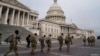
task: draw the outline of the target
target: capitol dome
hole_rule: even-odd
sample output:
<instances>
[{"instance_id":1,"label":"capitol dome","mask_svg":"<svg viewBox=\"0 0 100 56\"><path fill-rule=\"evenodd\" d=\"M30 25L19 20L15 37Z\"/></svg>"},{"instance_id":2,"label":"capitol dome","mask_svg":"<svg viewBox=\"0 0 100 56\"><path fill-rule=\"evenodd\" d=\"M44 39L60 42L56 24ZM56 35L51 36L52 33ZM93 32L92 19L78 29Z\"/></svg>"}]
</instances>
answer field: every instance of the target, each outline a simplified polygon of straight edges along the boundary
<instances>
[{"instance_id":1,"label":"capitol dome","mask_svg":"<svg viewBox=\"0 0 100 56\"><path fill-rule=\"evenodd\" d=\"M47 13L46 19L54 22L58 22L65 23L65 18L67 17L64 16L64 12L59 5L58 6L57 0L54 0L54 3L53 4L49 9Z\"/></svg>"}]
</instances>

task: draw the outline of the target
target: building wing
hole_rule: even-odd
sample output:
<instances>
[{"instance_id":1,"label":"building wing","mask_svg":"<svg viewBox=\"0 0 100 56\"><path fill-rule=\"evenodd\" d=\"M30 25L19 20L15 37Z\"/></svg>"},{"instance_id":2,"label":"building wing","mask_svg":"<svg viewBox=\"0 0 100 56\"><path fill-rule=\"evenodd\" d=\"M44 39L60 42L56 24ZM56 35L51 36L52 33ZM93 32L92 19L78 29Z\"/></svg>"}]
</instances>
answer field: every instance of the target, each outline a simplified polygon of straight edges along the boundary
<instances>
[{"instance_id":1,"label":"building wing","mask_svg":"<svg viewBox=\"0 0 100 56\"><path fill-rule=\"evenodd\" d=\"M15 6L28 10L30 10L28 7L21 3L17 0L0 0L0 2L8 4Z\"/></svg>"}]
</instances>

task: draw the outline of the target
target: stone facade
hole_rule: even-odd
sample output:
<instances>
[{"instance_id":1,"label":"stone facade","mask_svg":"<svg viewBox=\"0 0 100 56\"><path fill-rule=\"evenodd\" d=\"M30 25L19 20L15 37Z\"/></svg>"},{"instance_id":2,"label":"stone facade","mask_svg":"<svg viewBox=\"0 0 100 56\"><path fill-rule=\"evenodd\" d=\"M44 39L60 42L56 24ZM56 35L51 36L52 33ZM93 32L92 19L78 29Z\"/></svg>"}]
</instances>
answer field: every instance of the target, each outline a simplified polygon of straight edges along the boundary
<instances>
[{"instance_id":1,"label":"stone facade","mask_svg":"<svg viewBox=\"0 0 100 56\"><path fill-rule=\"evenodd\" d=\"M0 24L6 24L11 25L20 26L24 27L28 29L33 26L33 22L35 22L37 20L38 16L38 12L30 10L30 9L16 0L0 0Z\"/></svg>"},{"instance_id":2,"label":"stone facade","mask_svg":"<svg viewBox=\"0 0 100 56\"><path fill-rule=\"evenodd\" d=\"M44 36L43 35L49 36L47 35L51 34L52 36L52 38L56 38L60 35L61 31L60 25L56 23L45 20L40 20L40 24L42 24L40 26L41 30L40 31L40 35Z\"/></svg>"},{"instance_id":3,"label":"stone facade","mask_svg":"<svg viewBox=\"0 0 100 56\"><path fill-rule=\"evenodd\" d=\"M51 34L52 36L52 38L56 38L60 35L61 35L62 32L64 35L64 39L65 37L65 35L66 37L69 33L71 37L72 36L76 38L81 38L82 36L83 35L87 37L90 36L94 36L94 32L89 30L81 30L83 29L80 30L74 23L70 24L66 23L66 15L65 17L64 12L59 5L58 6L57 0L54 0L54 2L52 6L51 6L47 12L47 14L45 18L40 20L39 19L40 29L40 35L44 36L43 35L49 36L47 35Z\"/></svg>"},{"instance_id":4,"label":"stone facade","mask_svg":"<svg viewBox=\"0 0 100 56\"><path fill-rule=\"evenodd\" d=\"M51 34L52 36L52 38L56 38L60 35L61 35L62 32L64 35L64 37L69 34L72 36L74 36L75 32L76 34L77 29L74 25L73 27L72 24L67 25L69 24L59 24L51 21L45 20L41 20L39 21L40 23L40 29L41 27L40 31L40 35L44 36L43 35L49 36L47 35Z\"/></svg>"},{"instance_id":5,"label":"stone facade","mask_svg":"<svg viewBox=\"0 0 100 56\"><path fill-rule=\"evenodd\" d=\"M54 3L53 4L49 9L45 18L46 19L39 20L40 24L40 29L41 27L40 34L40 35L44 35L48 36L50 33L52 36L52 38L56 38L60 35L61 35L62 32L64 35L65 36L69 34L71 34L73 37L73 33L74 35L77 29L77 26L74 24L66 24L66 18L64 14L64 12L61 8L57 3L57 0L54 0Z\"/></svg>"},{"instance_id":6,"label":"stone facade","mask_svg":"<svg viewBox=\"0 0 100 56\"><path fill-rule=\"evenodd\" d=\"M82 38L83 35L87 37L86 38L90 37L91 36L95 36L94 33L94 31L92 30L88 30L84 29L86 30L81 29L77 29L75 37L78 38Z\"/></svg>"},{"instance_id":7,"label":"stone facade","mask_svg":"<svg viewBox=\"0 0 100 56\"><path fill-rule=\"evenodd\" d=\"M47 12L47 14L45 18L46 19L38 19L38 15L39 15L37 11L31 10L26 6L22 4L16 0L0 0L0 24L6 24L10 25L19 26L25 27L25 28L33 33L36 33L41 36L46 35L47 37L50 33L52 36L52 38L57 38L62 32L64 35L65 36L69 34L72 36L78 37L76 36L79 35L81 36L83 34L87 36L93 35L94 33L93 31L87 31L79 30L78 28L74 23L70 24L66 23L66 15L65 17L64 12L60 6L58 5L57 0L54 0L54 2L52 6L51 6ZM89 33L91 32L91 34Z\"/></svg>"}]
</instances>

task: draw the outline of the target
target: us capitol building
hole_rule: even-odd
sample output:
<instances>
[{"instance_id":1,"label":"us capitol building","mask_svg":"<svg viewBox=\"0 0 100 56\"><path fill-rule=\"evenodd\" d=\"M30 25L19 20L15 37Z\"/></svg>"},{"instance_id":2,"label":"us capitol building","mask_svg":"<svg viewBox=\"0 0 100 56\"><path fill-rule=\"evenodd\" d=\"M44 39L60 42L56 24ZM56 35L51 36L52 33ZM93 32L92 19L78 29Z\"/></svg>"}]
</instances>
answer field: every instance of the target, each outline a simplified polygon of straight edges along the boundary
<instances>
[{"instance_id":1,"label":"us capitol building","mask_svg":"<svg viewBox=\"0 0 100 56\"><path fill-rule=\"evenodd\" d=\"M20 26L25 28L33 33L37 33L37 34L42 36L44 35L48 36L50 33L52 36L52 38L56 38L62 33L63 33L65 37L68 33L77 38L83 36L81 35L85 35L87 37L93 35L94 35L94 31L92 30L84 30L77 27L74 23L70 24L66 23L66 15L65 17L64 12L60 6L58 5L57 0L54 0L54 2L52 6L51 6L47 12L47 16L46 14L45 18L41 19L38 19L38 17L39 13L37 11L29 9L29 8L21 3L17 0L0 0L0 24L5 24L17 26Z\"/></svg>"}]
</instances>

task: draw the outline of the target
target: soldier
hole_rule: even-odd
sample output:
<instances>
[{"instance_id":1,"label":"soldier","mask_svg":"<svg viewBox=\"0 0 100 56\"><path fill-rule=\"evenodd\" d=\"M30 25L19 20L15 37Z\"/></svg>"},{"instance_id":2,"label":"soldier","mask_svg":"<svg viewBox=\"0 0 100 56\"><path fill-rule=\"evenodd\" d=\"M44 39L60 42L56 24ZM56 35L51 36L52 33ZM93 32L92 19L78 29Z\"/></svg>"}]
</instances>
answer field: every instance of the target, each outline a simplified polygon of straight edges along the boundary
<instances>
[{"instance_id":1,"label":"soldier","mask_svg":"<svg viewBox=\"0 0 100 56\"><path fill-rule=\"evenodd\" d=\"M65 43L67 46L67 52L69 53L70 50L71 40L70 34L67 34L69 35L65 37Z\"/></svg>"},{"instance_id":2,"label":"soldier","mask_svg":"<svg viewBox=\"0 0 100 56\"><path fill-rule=\"evenodd\" d=\"M1 43L2 34L0 32L0 45Z\"/></svg>"},{"instance_id":3,"label":"soldier","mask_svg":"<svg viewBox=\"0 0 100 56\"><path fill-rule=\"evenodd\" d=\"M93 36L91 36L91 46L95 46L95 37Z\"/></svg>"},{"instance_id":4,"label":"soldier","mask_svg":"<svg viewBox=\"0 0 100 56\"><path fill-rule=\"evenodd\" d=\"M46 36L45 35L39 39L41 47L41 51L42 53L45 46L45 38Z\"/></svg>"},{"instance_id":5,"label":"soldier","mask_svg":"<svg viewBox=\"0 0 100 56\"><path fill-rule=\"evenodd\" d=\"M21 38L18 30L15 30L16 36L18 42L21 43L21 40L20 42Z\"/></svg>"},{"instance_id":6,"label":"soldier","mask_svg":"<svg viewBox=\"0 0 100 56\"><path fill-rule=\"evenodd\" d=\"M21 43L21 38L19 34L19 37L17 37L18 42Z\"/></svg>"},{"instance_id":7,"label":"soldier","mask_svg":"<svg viewBox=\"0 0 100 56\"><path fill-rule=\"evenodd\" d=\"M63 33L61 33L61 34L57 39L59 42L60 48L59 46L59 51L63 50L62 49L63 43Z\"/></svg>"},{"instance_id":8,"label":"soldier","mask_svg":"<svg viewBox=\"0 0 100 56\"><path fill-rule=\"evenodd\" d=\"M25 47L30 48L30 33L26 38L27 46Z\"/></svg>"},{"instance_id":9,"label":"soldier","mask_svg":"<svg viewBox=\"0 0 100 56\"><path fill-rule=\"evenodd\" d=\"M9 36L10 40L9 52L8 50L8 52L3 55L6 56L13 50L14 50L16 56L20 56L18 55L17 46L17 41L16 34L16 30L14 35L13 33L10 38Z\"/></svg>"},{"instance_id":10,"label":"soldier","mask_svg":"<svg viewBox=\"0 0 100 56\"><path fill-rule=\"evenodd\" d=\"M90 37L87 38L88 43L89 47L91 43Z\"/></svg>"},{"instance_id":11,"label":"soldier","mask_svg":"<svg viewBox=\"0 0 100 56\"><path fill-rule=\"evenodd\" d=\"M31 54L34 54L34 50L36 49L37 41L36 39L37 35L36 33L35 33L30 36L31 50Z\"/></svg>"},{"instance_id":12,"label":"soldier","mask_svg":"<svg viewBox=\"0 0 100 56\"><path fill-rule=\"evenodd\" d=\"M72 36L70 40L71 40L71 46L73 43L72 38L73 40L74 36Z\"/></svg>"},{"instance_id":13,"label":"soldier","mask_svg":"<svg viewBox=\"0 0 100 56\"><path fill-rule=\"evenodd\" d=\"M47 48L47 52L50 52L51 46L51 33L46 39Z\"/></svg>"},{"instance_id":14,"label":"soldier","mask_svg":"<svg viewBox=\"0 0 100 56\"><path fill-rule=\"evenodd\" d=\"M95 40L96 42L95 36L93 36L93 46L95 46Z\"/></svg>"},{"instance_id":15,"label":"soldier","mask_svg":"<svg viewBox=\"0 0 100 56\"><path fill-rule=\"evenodd\" d=\"M87 37L83 36L83 41L85 47L86 45L86 38Z\"/></svg>"}]
</instances>

